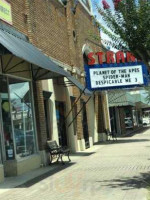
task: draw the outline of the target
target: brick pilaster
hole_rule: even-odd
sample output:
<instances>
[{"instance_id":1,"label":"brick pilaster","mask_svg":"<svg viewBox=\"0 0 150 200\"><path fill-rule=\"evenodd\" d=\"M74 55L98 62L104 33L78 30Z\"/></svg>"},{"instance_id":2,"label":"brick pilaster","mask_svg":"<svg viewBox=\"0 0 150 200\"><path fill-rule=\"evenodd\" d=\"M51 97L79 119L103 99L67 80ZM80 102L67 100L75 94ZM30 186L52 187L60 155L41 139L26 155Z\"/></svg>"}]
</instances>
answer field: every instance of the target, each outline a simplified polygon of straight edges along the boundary
<instances>
[{"instance_id":1,"label":"brick pilaster","mask_svg":"<svg viewBox=\"0 0 150 200\"><path fill-rule=\"evenodd\" d=\"M37 131L39 147L40 150L44 150L46 146L47 137L46 128L45 118L44 103L42 86L41 81L38 81L33 83L34 100L35 106L35 113L36 117Z\"/></svg>"}]
</instances>

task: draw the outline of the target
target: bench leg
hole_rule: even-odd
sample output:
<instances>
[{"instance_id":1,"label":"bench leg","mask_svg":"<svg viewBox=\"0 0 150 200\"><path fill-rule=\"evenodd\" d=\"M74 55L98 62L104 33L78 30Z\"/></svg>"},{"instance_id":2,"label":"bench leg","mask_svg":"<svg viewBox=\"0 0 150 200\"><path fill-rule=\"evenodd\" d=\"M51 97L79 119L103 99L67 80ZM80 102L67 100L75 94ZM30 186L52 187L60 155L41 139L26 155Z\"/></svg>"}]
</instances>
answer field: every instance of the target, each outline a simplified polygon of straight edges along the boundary
<instances>
[{"instance_id":1,"label":"bench leg","mask_svg":"<svg viewBox=\"0 0 150 200\"><path fill-rule=\"evenodd\" d=\"M67 154L69 162L71 162L71 160L69 156L70 152L67 153L69 154Z\"/></svg>"},{"instance_id":2,"label":"bench leg","mask_svg":"<svg viewBox=\"0 0 150 200\"><path fill-rule=\"evenodd\" d=\"M53 157L50 153L49 156L49 165L52 164Z\"/></svg>"},{"instance_id":3,"label":"bench leg","mask_svg":"<svg viewBox=\"0 0 150 200\"><path fill-rule=\"evenodd\" d=\"M57 162L59 162L60 156L60 154L58 154Z\"/></svg>"},{"instance_id":4,"label":"bench leg","mask_svg":"<svg viewBox=\"0 0 150 200\"><path fill-rule=\"evenodd\" d=\"M60 156L62 164L64 165L65 164L62 158L63 156L63 154L60 155Z\"/></svg>"}]
</instances>

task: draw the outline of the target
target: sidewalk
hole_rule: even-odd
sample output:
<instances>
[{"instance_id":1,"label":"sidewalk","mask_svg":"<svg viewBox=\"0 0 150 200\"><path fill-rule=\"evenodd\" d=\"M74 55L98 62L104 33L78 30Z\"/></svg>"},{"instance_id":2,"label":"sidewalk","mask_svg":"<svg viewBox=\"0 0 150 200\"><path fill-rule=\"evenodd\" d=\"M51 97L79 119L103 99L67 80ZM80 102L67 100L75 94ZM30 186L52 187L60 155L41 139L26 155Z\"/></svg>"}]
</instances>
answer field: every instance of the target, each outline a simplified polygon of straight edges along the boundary
<instances>
[{"instance_id":1,"label":"sidewalk","mask_svg":"<svg viewBox=\"0 0 150 200\"><path fill-rule=\"evenodd\" d=\"M96 150L104 146L103 143L101 146L97 145L92 146L90 149L87 149L83 152L78 152L74 154L70 154L71 163L68 163L68 159L64 155L63 159L66 163L67 164L63 165L60 163L53 163L52 165L44 167L38 168L40 169L33 170L29 172L19 176L15 177L7 177L3 183L0 183L0 195L5 192L10 191L14 188L19 187L23 187L23 185L31 185L44 179L47 177L59 172L78 163L81 158L81 161L85 157L89 156L96 152Z\"/></svg>"},{"instance_id":2,"label":"sidewalk","mask_svg":"<svg viewBox=\"0 0 150 200\"><path fill-rule=\"evenodd\" d=\"M98 144L85 152L80 152L71 156L72 162L62 166L61 164L40 169L22 176L16 178L16 182L12 184L7 180L5 183L0 185L0 199L5 200L46 200L50 199L55 200L123 200L146 200L149 194L147 189L150 185L150 129L146 129L142 134L138 133L131 137L119 138L119 140L111 143L102 144ZM17 182L18 186L14 188L9 188ZM6 184L9 182L10 185Z\"/></svg>"}]
</instances>

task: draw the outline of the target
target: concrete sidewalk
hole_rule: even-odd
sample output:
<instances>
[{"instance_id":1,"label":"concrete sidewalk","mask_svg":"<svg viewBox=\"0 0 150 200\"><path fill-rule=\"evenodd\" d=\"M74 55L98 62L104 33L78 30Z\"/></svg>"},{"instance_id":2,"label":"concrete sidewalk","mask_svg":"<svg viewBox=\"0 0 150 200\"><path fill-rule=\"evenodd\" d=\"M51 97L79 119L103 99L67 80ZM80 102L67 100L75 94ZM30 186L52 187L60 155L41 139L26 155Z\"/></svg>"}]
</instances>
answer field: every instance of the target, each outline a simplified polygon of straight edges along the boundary
<instances>
[{"instance_id":1,"label":"concrete sidewalk","mask_svg":"<svg viewBox=\"0 0 150 200\"><path fill-rule=\"evenodd\" d=\"M78 163L81 158L81 161L85 157L92 155L94 152L95 154L97 150L105 146L102 143L101 146L97 145L95 145L89 149L87 149L83 152L79 152L70 155L71 163L68 163L68 161L67 157L64 156L63 159L65 161L65 165L63 165L60 163L53 163L52 165L44 167L44 166L40 168L29 172L19 176L13 177L7 177L3 183L0 183L0 194L1 194L7 191L11 191L14 188L19 187L23 187L23 185L32 184L39 181L44 179L45 178L61 171Z\"/></svg>"},{"instance_id":2,"label":"concrete sidewalk","mask_svg":"<svg viewBox=\"0 0 150 200\"><path fill-rule=\"evenodd\" d=\"M30 174L15 178L24 181L17 187L12 189L11 186L6 183L4 188L4 184L0 184L0 199L5 200L49 200L47 199L58 200L95 200L146 200L148 196L147 188L150 184L150 128L144 132L131 137L121 138L116 142L107 143L102 145L96 145L92 149L85 152L72 155L72 163L64 166L59 165L53 169L50 167L37 170ZM33 174L33 179L29 176ZM31 179L23 180L27 177ZM34 173L39 174L35 177Z\"/></svg>"}]
</instances>

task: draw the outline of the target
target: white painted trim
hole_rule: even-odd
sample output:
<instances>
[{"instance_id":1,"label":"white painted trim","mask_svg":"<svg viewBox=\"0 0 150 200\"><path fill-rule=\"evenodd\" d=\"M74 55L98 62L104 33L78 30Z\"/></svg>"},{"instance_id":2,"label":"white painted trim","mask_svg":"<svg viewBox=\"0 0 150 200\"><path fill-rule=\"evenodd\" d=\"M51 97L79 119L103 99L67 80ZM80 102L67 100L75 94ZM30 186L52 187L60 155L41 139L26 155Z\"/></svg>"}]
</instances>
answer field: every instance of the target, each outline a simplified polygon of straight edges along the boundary
<instances>
[{"instance_id":1,"label":"white painted trim","mask_svg":"<svg viewBox=\"0 0 150 200\"><path fill-rule=\"evenodd\" d=\"M86 149L85 144L85 140L83 139L79 140L77 140L78 146L78 150L80 151L84 151Z\"/></svg>"},{"instance_id":2,"label":"white painted trim","mask_svg":"<svg viewBox=\"0 0 150 200\"><path fill-rule=\"evenodd\" d=\"M92 0L88 0L90 7L91 13L93 16L93 7L91 1Z\"/></svg>"},{"instance_id":3,"label":"white painted trim","mask_svg":"<svg viewBox=\"0 0 150 200\"><path fill-rule=\"evenodd\" d=\"M84 44L82 48L82 54L84 54L86 50L89 52L93 52L93 50L88 44Z\"/></svg>"},{"instance_id":4,"label":"white painted trim","mask_svg":"<svg viewBox=\"0 0 150 200\"><path fill-rule=\"evenodd\" d=\"M92 16L91 7L89 11L88 9L85 5L81 0L79 0L79 2L87 12L90 16ZM91 5L90 3L89 5Z\"/></svg>"},{"instance_id":5,"label":"white painted trim","mask_svg":"<svg viewBox=\"0 0 150 200\"><path fill-rule=\"evenodd\" d=\"M93 142L93 138L90 136L89 138L90 148L94 145Z\"/></svg>"}]
</instances>

